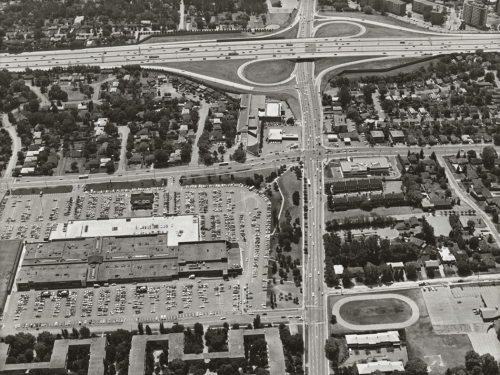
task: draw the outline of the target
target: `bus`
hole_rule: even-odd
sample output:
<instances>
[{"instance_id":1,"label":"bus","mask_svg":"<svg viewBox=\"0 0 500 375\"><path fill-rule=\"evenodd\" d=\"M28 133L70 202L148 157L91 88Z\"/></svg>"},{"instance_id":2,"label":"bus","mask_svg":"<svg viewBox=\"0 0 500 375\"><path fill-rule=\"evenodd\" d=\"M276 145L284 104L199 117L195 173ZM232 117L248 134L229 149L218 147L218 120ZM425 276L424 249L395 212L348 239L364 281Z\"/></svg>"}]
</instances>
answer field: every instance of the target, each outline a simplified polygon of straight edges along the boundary
<instances>
[{"instance_id":1,"label":"bus","mask_svg":"<svg viewBox=\"0 0 500 375\"><path fill-rule=\"evenodd\" d=\"M149 58L152 59L159 58L159 55L150 55Z\"/></svg>"},{"instance_id":2,"label":"bus","mask_svg":"<svg viewBox=\"0 0 500 375\"><path fill-rule=\"evenodd\" d=\"M310 179L307 179L308 183L308 186L311 186L311 182Z\"/></svg>"},{"instance_id":3,"label":"bus","mask_svg":"<svg viewBox=\"0 0 500 375\"><path fill-rule=\"evenodd\" d=\"M180 51L190 51L190 48L184 47L185 48L181 48Z\"/></svg>"},{"instance_id":4,"label":"bus","mask_svg":"<svg viewBox=\"0 0 500 375\"><path fill-rule=\"evenodd\" d=\"M89 177L89 175L81 175L80 174L79 179L88 179Z\"/></svg>"},{"instance_id":5,"label":"bus","mask_svg":"<svg viewBox=\"0 0 500 375\"><path fill-rule=\"evenodd\" d=\"M226 166L230 163L226 162L221 162L223 163L219 163L219 166Z\"/></svg>"}]
</instances>

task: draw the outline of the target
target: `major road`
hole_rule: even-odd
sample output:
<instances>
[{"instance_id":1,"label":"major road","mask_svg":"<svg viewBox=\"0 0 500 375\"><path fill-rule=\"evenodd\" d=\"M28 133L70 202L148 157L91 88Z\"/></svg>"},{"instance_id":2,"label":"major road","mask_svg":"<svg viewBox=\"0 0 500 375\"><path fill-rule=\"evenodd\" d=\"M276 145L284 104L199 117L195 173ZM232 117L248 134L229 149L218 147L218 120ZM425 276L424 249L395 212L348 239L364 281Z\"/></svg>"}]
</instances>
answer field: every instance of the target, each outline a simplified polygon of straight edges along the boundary
<instances>
[{"instance_id":1,"label":"major road","mask_svg":"<svg viewBox=\"0 0 500 375\"><path fill-rule=\"evenodd\" d=\"M88 49L26 52L16 54L0 53L3 68L13 71L20 71L26 68L45 69L70 65L98 65L103 68L118 66L195 61L207 61L234 59L307 59L325 57L363 56L412 57L427 55L445 54L455 52L473 52L478 49L489 51L500 51L500 40L497 34L481 34L480 38L473 34L422 35L384 38L324 38L304 37L299 33L300 39L260 40L252 39L248 41L205 41L177 43L161 43ZM312 23L307 23L308 27L312 28Z\"/></svg>"}]
</instances>

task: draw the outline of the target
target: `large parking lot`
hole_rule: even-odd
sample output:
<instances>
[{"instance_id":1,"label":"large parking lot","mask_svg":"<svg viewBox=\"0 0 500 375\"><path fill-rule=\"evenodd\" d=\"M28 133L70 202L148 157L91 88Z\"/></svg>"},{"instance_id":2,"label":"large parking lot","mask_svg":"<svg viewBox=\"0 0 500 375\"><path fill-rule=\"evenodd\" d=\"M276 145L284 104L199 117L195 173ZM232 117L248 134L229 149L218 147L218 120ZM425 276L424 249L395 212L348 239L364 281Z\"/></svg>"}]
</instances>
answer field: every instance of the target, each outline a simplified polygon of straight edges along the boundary
<instances>
[{"instance_id":1,"label":"large parking lot","mask_svg":"<svg viewBox=\"0 0 500 375\"><path fill-rule=\"evenodd\" d=\"M51 326L85 324L120 324L141 321L172 320L201 315L224 315L234 313L244 313L265 308L267 281L267 262L269 255L269 237L271 215L268 199L239 184L227 185L164 186L152 189L155 196L153 210L132 211L130 205L130 191L85 192L81 190L66 194L41 196L37 195L8 197L4 199L4 208L0 218L0 237L23 238L34 242L43 241L46 231L54 225L64 226L71 219L96 219L100 217L159 216L166 214L199 214L200 240L205 241L225 239L239 244L243 266L243 275L228 281L221 279L185 279L162 283L122 284L98 288L70 289L67 296L54 289L45 294L41 291L17 292L13 293L3 321L5 328L30 328L34 324ZM146 286L146 293L135 293L137 286ZM18 227L27 227L24 232Z\"/></svg>"}]
</instances>

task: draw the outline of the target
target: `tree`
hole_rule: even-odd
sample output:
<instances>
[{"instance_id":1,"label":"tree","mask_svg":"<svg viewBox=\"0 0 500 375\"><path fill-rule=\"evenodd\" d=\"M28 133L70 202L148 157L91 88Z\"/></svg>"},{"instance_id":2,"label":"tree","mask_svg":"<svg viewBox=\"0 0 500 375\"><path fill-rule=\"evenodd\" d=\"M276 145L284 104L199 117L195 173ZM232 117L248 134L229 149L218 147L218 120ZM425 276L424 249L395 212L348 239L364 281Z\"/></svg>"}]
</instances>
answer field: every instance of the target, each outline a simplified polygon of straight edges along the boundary
<instances>
[{"instance_id":1,"label":"tree","mask_svg":"<svg viewBox=\"0 0 500 375\"><path fill-rule=\"evenodd\" d=\"M366 263L368 264L364 267L365 280L366 284L375 284L379 282L380 275L380 271L379 267L374 265L370 263Z\"/></svg>"},{"instance_id":2,"label":"tree","mask_svg":"<svg viewBox=\"0 0 500 375\"><path fill-rule=\"evenodd\" d=\"M363 12L366 14L373 14L373 8L370 6L366 6L363 8Z\"/></svg>"},{"instance_id":3,"label":"tree","mask_svg":"<svg viewBox=\"0 0 500 375\"><path fill-rule=\"evenodd\" d=\"M246 153L244 149L243 150L243 145L241 142L240 144L237 150L236 150L232 156L232 159L237 162L241 163L245 163L246 159Z\"/></svg>"},{"instance_id":4,"label":"tree","mask_svg":"<svg viewBox=\"0 0 500 375\"><path fill-rule=\"evenodd\" d=\"M138 323L138 330L140 335L143 335L144 334L144 330L143 325L142 323Z\"/></svg>"},{"instance_id":5,"label":"tree","mask_svg":"<svg viewBox=\"0 0 500 375\"><path fill-rule=\"evenodd\" d=\"M253 327L254 329L258 329L261 328L261 322L260 315L256 315L256 316L253 321Z\"/></svg>"},{"instance_id":6,"label":"tree","mask_svg":"<svg viewBox=\"0 0 500 375\"><path fill-rule=\"evenodd\" d=\"M486 146L488 147L484 147L482 154L483 163L484 167L489 169L493 168L495 163L495 159L497 158L497 154L495 149L491 146Z\"/></svg>"},{"instance_id":7,"label":"tree","mask_svg":"<svg viewBox=\"0 0 500 375\"><path fill-rule=\"evenodd\" d=\"M424 159L425 157L423 149L421 149L419 156L420 160Z\"/></svg>"},{"instance_id":8,"label":"tree","mask_svg":"<svg viewBox=\"0 0 500 375\"><path fill-rule=\"evenodd\" d=\"M338 359L339 349L339 347L336 339L332 337L331 337L326 340L325 349L325 354L327 359L336 363Z\"/></svg>"},{"instance_id":9,"label":"tree","mask_svg":"<svg viewBox=\"0 0 500 375\"><path fill-rule=\"evenodd\" d=\"M469 233L471 236L474 232L475 228L475 222L472 220L468 220L467 223L467 225L469 229Z\"/></svg>"},{"instance_id":10,"label":"tree","mask_svg":"<svg viewBox=\"0 0 500 375\"><path fill-rule=\"evenodd\" d=\"M71 165L71 169L72 171L76 171L79 170L78 165L79 164L75 161L76 162L72 162Z\"/></svg>"},{"instance_id":11,"label":"tree","mask_svg":"<svg viewBox=\"0 0 500 375\"><path fill-rule=\"evenodd\" d=\"M427 375L428 373L428 369L427 365L422 359L414 357L409 360L405 365L405 369L408 375Z\"/></svg>"},{"instance_id":12,"label":"tree","mask_svg":"<svg viewBox=\"0 0 500 375\"><path fill-rule=\"evenodd\" d=\"M292 195L292 200L294 205L297 206L300 204L300 195L298 191L295 191Z\"/></svg>"},{"instance_id":13,"label":"tree","mask_svg":"<svg viewBox=\"0 0 500 375\"><path fill-rule=\"evenodd\" d=\"M461 276L466 276L470 275L471 271L471 269L469 265L466 261L462 260L458 260L460 261L457 261L456 265L458 273Z\"/></svg>"},{"instance_id":14,"label":"tree","mask_svg":"<svg viewBox=\"0 0 500 375\"><path fill-rule=\"evenodd\" d=\"M347 107L347 105L351 102L349 89L346 85L342 85L342 86L340 89L338 94L340 103L342 107L343 108Z\"/></svg>"},{"instance_id":15,"label":"tree","mask_svg":"<svg viewBox=\"0 0 500 375\"><path fill-rule=\"evenodd\" d=\"M81 338L84 339L90 338L90 331L88 327L82 326L79 331L80 335Z\"/></svg>"},{"instance_id":16,"label":"tree","mask_svg":"<svg viewBox=\"0 0 500 375\"><path fill-rule=\"evenodd\" d=\"M145 329L146 335L152 335L152 331L149 325L146 325Z\"/></svg>"},{"instance_id":17,"label":"tree","mask_svg":"<svg viewBox=\"0 0 500 375\"><path fill-rule=\"evenodd\" d=\"M108 174L111 174L115 172L115 166L113 160L109 160L105 165L106 169Z\"/></svg>"},{"instance_id":18,"label":"tree","mask_svg":"<svg viewBox=\"0 0 500 375\"><path fill-rule=\"evenodd\" d=\"M471 371L476 367L481 367L481 358L479 354L472 350L466 353L465 358L465 366L467 370Z\"/></svg>"}]
</instances>

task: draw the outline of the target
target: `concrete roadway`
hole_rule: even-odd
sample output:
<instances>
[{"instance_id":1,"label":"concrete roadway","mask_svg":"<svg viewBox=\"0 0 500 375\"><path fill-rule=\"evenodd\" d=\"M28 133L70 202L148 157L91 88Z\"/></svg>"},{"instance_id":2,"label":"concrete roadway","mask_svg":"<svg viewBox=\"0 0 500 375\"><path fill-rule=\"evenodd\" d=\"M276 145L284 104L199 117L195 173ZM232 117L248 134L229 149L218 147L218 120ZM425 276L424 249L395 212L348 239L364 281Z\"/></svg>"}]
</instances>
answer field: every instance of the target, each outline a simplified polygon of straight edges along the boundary
<instances>
[{"instance_id":1,"label":"concrete roadway","mask_svg":"<svg viewBox=\"0 0 500 375\"><path fill-rule=\"evenodd\" d=\"M284 59L313 58L337 56L358 56L377 55L414 57L429 54L444 54L454 52L473 52L477 49L496 51L500 50L498 34L481 34L480 40L475 34L455 34L393 38L366 38L362 39L340 38L320 38L302 37L305 32L301 29L299 33L300 39L272 40L250 40L246 42L223 42L207 41L175 43L164 43L72 50L23 52L19 54L0 53L0 58L5 68L12 71L23 70L28 67L35 69L45 69L72 64L98 65L102 67L109 67L127 65L212 60L239 59ZM308 27L312 27L312 23L308 23Z\"/></svg>"}]
</instances>

